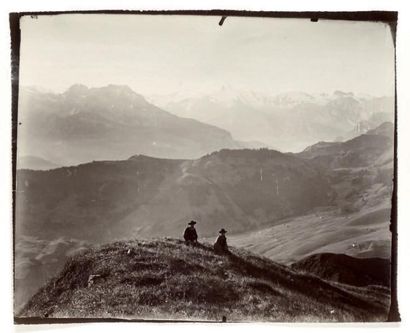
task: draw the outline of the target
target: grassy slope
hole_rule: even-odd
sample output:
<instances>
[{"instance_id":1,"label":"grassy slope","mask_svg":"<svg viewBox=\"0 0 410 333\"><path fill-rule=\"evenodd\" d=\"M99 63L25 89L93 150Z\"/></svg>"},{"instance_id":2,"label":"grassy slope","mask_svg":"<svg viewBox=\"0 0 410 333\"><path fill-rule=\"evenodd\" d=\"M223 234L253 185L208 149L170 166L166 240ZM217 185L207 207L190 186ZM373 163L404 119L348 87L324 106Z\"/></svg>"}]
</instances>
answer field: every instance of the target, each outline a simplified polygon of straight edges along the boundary
<instances>
[{"instance_id":1,"label":"grassy slope","mask_svg":"<svg viewBox=\"0 0 410 333\"><path fill-rule=\"evenodd\" d=\"M314 213L284 220L276 225L252 232L229 236L229 243L235 246L240 247L265 256L277 262L285 264L293 263L312 254L325 252L342 253L357 257L373 257L390 258L390 243L391 235L389 229L390 207L381 205L377 207L365 210L345 216L338 214L331 210Z\"/></svg>"},{"instance_id":2,"label":"grassy slope","mask_svg":"<svg viewBox=\"0 0 410 333\"><path fill-rule=\"evenodd\" d=\"M228 256L215 255L210 245L201 245L195 248L186 246L182 241L168 239L148 242L134 240L114 243L87 250L69 260L60 274L53 279L34 296L19 315L19 317L44 317L63 318L108 317L142 319L159 319L220 320L224 314L231 321L267 320L276 321L385 321L387 315L389 300L388 289L380 287L372 287L362 288L327 282L311 275L296 272L286 267L245 251L232 248L232 254ZM102 275L89 287L88 279L91 274Z\"/></svg>"}]
</instances>

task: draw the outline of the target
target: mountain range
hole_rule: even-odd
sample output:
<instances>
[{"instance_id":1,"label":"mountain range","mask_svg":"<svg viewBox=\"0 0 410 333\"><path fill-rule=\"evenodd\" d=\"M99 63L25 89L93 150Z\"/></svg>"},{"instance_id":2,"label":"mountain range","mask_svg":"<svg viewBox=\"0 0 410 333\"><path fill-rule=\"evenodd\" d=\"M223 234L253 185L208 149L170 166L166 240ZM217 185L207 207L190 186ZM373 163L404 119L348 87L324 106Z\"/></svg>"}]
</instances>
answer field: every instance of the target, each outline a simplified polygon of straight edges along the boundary
<instances>
[{"instance_id":1,"label":"mountain range","mask_svg":"<svg viewBox=\"0 0 410 333\"><path fill-rule=\"evenodd\" d=\"M136 93L126 86L111 85L99 88L88 88L83 85L74 85L62 94L56 94L32 88L22 88L19 92L18 119L18 152L19 161L30 156L59 165L73 165L94 160L119 160L127 158L137 152L157 157L176 158L197 158L207 153L224 148L240 148L240 144L234 141L227 131L192 119L182 118L169 113L147 102L144 97Z\"/></svg>"},{"instance_id":2,"label":"mountain range","mask_svg":"<svg viewBox=\"0 0 410 333\"><path fill-rule=\"evenodd\" d=\"M362 134L386 121L393 122L394 98L363 96L337 91L332 94L320 94L314 95L296 92L276 95L247 91L242 91L227 87L208 93L195 94L181 93L164 96L150 96L146 98L136 93L127 86L111 85L99 88L91 88L78 84L71 86L65 93L57 94L34 87L22 87L19 92L17 168L46 169L55 166L75 165L93 160L123 160L136 153L163 158L196 159L208 153L222 149L257 148L271 148L284 152L288 151L297 152L319 141L343 141Z\"/></svg>"},{"instance_id":3,"label":"mountain range","mask_svg":"<svg viewBox=\"0 0 410 333\"><path fill-rule=\"evenodd\" d=\"M61 165L56 164L45 159L37 156L25 155L27 156L22 156L18 158L17 163L19 169L43 170L48 170L57 168L62 166Z\"/></svg>"},{"instance_id":4,"label":"mountain range","mask_svg":"<svg viewBox=\"0 0 410 333\"><path fill-rule=\"evenodd\" d=\"M235 139L248 142L254 142L254 147L266 147L284 151L298 152L319 141L343 141L364 133L386 121L392 122L394 111L394 97L374 97L366 95L357 95L348 92L336 91L331 94L309 94L301 92L290 92L276 95L251 91L244 91L227 86L223 86L213 91L193 94L178 93L166 95L156 95L148 97L150 101L168 111L182 117L196 119L202 122L214 125L229 131Z\"/></svg>"}]
</instances>

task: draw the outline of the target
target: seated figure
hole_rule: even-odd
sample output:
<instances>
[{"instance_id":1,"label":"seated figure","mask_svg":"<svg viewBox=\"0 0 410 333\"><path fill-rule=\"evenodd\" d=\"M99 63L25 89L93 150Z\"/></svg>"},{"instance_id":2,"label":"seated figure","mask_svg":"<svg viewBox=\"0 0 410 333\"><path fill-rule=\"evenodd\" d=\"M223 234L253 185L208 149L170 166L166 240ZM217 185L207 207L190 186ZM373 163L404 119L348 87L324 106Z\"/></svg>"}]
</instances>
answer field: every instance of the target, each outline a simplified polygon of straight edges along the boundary
<instances>
[{"instance_id":1,"label":"seated figure","mask_svg":"<svg viewBox=\"0 0 410 333\"><path fill-rule=\"evenodd\" d=\"M225 235L227 231L226 230L222 228L219 232L220 234L216 241L214 245L214 249L216 253L220 254L227 253L229 252L227 243L226 236Z\"/></svg>"},{"instance_id":2,"label":"seated figure","mask_svg":"<svg viewBox=\"0 0 410 333\"><path fill-rule=\"evenodd\" d=\"M192 222L188 223L189 226L185 229L184 236L183 235L186 244L192 244L192 245L197 243L198 236L196 230L194 226L197 223L194 221L190 221Z\"/></svg>"}]
</instances>

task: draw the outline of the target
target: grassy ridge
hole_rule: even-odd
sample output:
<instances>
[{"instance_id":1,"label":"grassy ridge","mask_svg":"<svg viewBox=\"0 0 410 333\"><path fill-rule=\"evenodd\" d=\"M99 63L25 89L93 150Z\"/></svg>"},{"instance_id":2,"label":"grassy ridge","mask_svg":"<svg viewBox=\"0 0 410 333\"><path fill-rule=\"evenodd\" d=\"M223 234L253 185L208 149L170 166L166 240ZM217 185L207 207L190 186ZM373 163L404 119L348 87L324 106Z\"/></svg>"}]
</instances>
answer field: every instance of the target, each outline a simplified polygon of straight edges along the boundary
<instances>
[{"instance_id":1,"label":"grassy ridge","mask_svg":"<svg viewBox=\"0 0 410 333\"><path fill-rule=\"evenodd\" d=\"M80 318L94 317L107 318L209 320L220 321L223 315L230 321L384 321L387 317L389 298L388 288L379 287L355 287L327 282L309 274L301 273L245 251L233 248L230 255L221 256L214 253L211 246L207 244L191 247L178 240L168 240L142 241L137 240L118 242L87 250L71 258L58 276L54 278L32 298L20 313L19 317ZM98 276L90 281L91 274Z\"/></svg>"}]
</instances>

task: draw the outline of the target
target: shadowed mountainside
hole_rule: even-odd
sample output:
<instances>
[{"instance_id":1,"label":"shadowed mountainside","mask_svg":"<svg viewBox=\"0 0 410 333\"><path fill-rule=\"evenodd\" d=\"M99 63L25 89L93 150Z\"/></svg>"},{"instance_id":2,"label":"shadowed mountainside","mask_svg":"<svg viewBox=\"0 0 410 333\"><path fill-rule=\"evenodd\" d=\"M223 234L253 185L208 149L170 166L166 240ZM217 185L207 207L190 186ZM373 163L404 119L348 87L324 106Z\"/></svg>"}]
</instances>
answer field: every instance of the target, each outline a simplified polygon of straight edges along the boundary
<instances>
[{"instance_id":1,"label":"shadowed mountainside","mask_svg":"<svg viewBox=\"0 0 410 333\"><path fill-rule=\"evenodd\" d=\"M386 321L389 303L389 290L379 286L361 288L328 282L312 275L301 273L245 251L233 248L230 255L221 256L214 253L211 246L205 244L197 247L186 246L182 241L172 240L146 242L134 240L125 242L118 242L85 251L69 260L62 271L37 293L17 317L64 318L108 318L205 320L220 321L224 314L229 321L267 320L272 321Z\"/></svg>"},{"instance_id":2,"label":"shadowed mountainside","mask_svg":"<svg viewBox=\"0 0 410 333\"><path fill-rule=\"evenodd\" d=\"M390 260L379 258L355 258L344 254L324 253L320 253L305 258L291 265L291 268L299 271L311 273L323 279L356 286L379 285L390 287Z\"/></svg>"},{"instance_id":3,"label":"shadowed mountainside","mask_svg":"<svg viewBox=\"0 0 410 333\"><path fill-rule=\"evenodd\" d=\"M214 235L221 224L235 232L250 230L270 221L289 216L301 214L315 207L329 205L332 192L327 179L322 177L321 171L314 167L308 162L279 152L266 150L223 150L196 160L163 160L139 155L125 161L97 162L45 171L20 170L17 177L16 230L17 235L39 236L43 239L53 239L58 235L98 242L133 236L179 236L187 222L193 218L204 222L197 225L201 235Z\"/></svg>"}]
</instances>

